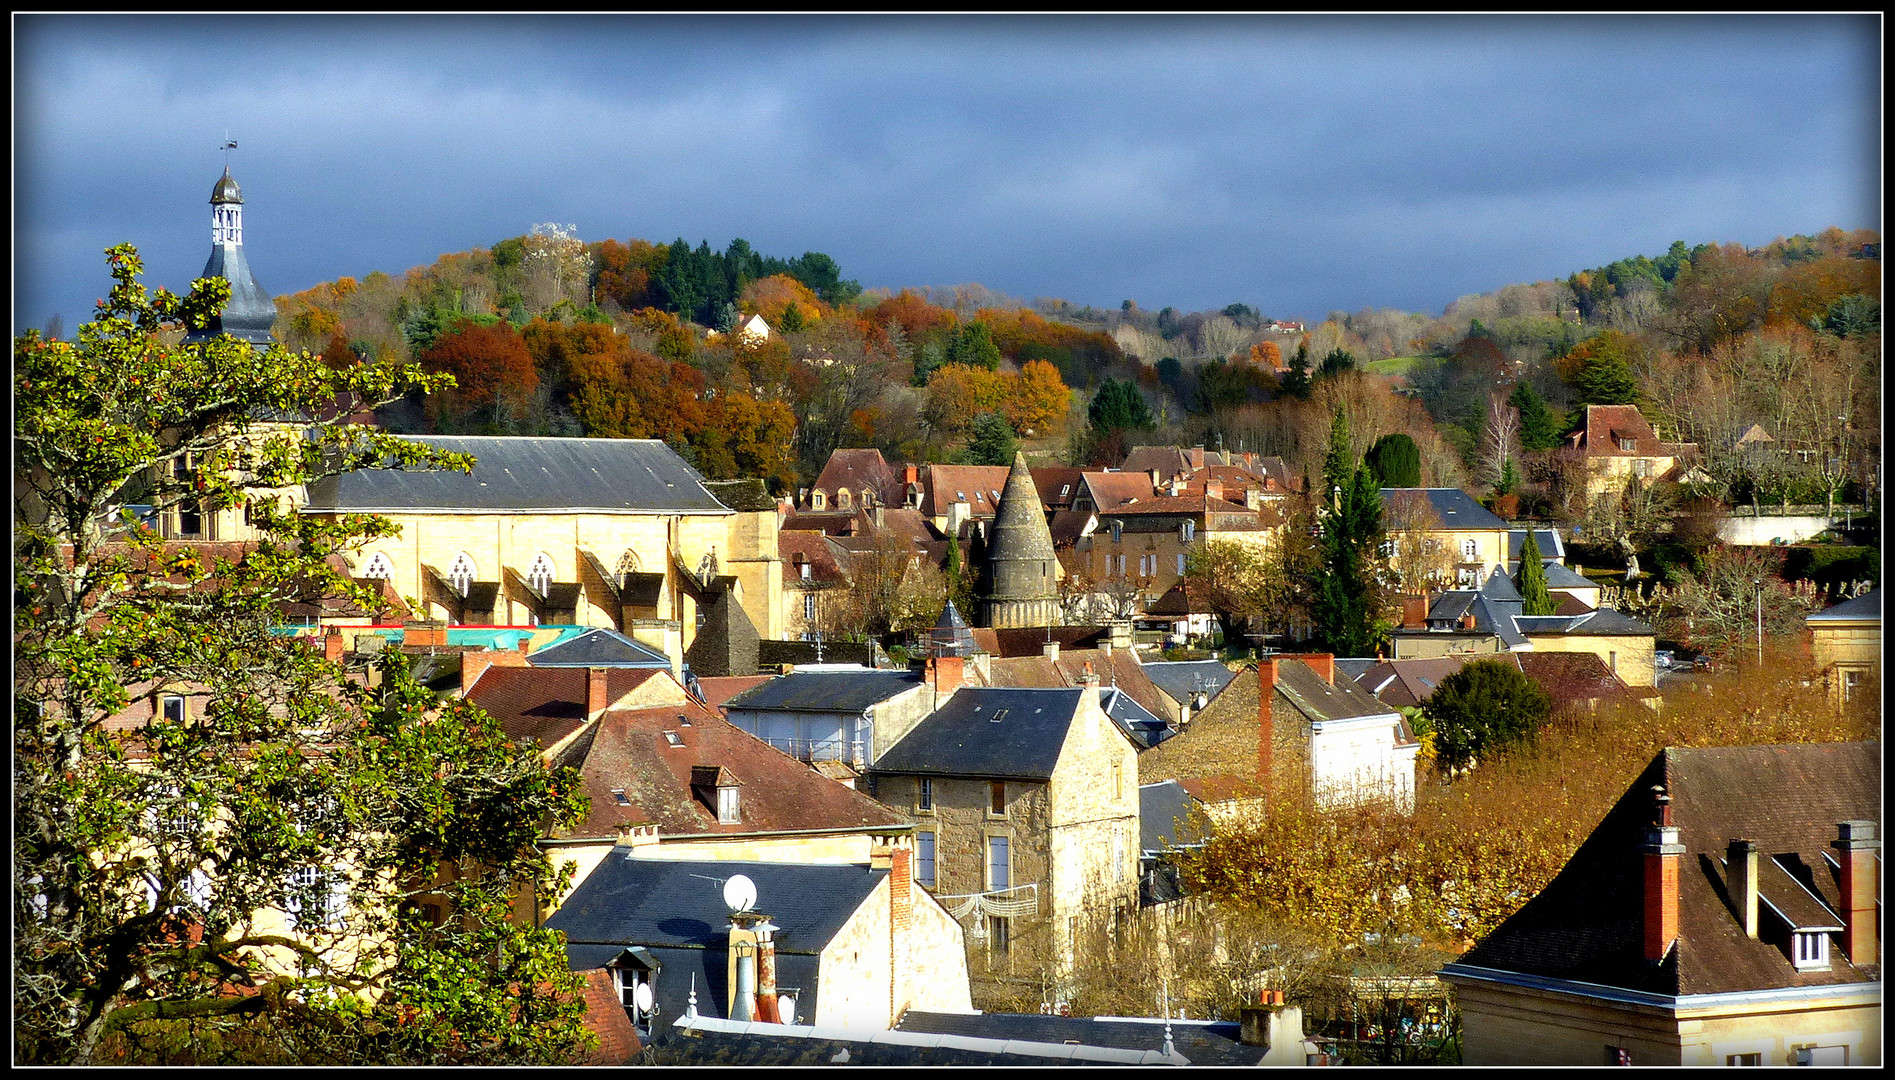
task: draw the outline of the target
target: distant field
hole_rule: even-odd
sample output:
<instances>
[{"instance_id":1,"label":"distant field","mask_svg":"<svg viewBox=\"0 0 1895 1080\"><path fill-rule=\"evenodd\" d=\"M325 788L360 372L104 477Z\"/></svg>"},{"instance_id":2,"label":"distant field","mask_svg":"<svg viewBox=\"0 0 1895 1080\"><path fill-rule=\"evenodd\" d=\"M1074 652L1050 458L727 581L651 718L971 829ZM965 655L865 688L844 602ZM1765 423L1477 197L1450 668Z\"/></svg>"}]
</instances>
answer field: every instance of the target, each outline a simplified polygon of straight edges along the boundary
<instances>
[{"instance_id":1,"label":"distant field","mask_svg":"<svg viewBox=\"0 0 1895 1080\"><path fill-rule=\"evenodd\" d=\"M1425 356L1406 356L1402 357L1393 357L1367 363L1362 367L1366 371L1380 375L1407 375L1414 366L1432 358Z\"/></svg>"}]
</instances>

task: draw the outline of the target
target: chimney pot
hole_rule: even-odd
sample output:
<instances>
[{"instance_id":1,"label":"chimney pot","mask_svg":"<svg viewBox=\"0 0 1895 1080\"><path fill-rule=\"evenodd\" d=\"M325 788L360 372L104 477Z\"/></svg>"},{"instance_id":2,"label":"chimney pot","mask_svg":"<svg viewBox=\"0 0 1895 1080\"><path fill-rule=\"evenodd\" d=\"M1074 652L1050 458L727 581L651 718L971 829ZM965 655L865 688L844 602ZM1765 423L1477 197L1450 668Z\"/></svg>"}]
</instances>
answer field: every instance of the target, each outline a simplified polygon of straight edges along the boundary
<instances>
[{"instance_id":1,"label":"chimney pot","mask_svg":"<svg viewBox=\"0 0 1895 1080\"><path fill-rule=\"evenodd\" d=\"M1679 842L1679 830L1671 821L1670 799L1661 784L1653 787L1657 822L1647 829L1641 848L1644 860L1643 938L1645 960L1654 963L1661 962L1669 952L1678 935L1679 860L1686 848Z\"/></svg>"}]
</instances>

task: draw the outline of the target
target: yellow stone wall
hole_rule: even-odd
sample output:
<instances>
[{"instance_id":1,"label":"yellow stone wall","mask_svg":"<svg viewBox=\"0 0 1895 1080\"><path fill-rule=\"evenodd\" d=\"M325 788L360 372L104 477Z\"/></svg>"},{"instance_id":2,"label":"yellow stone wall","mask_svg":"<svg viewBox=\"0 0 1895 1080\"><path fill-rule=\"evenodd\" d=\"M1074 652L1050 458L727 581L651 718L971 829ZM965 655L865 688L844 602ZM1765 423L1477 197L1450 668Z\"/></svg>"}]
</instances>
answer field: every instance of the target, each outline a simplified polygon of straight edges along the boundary
<instances>
[{"instance_id":1,"label":"yellow stone wall","mask_svg":"<svg viewBox=\"0 0 1895 1080\"><path fill-rule=\"evenodd\" d=\"M1650 636L1633 636L1549 635L1528 635L1534 651L1545 653L1590 653L1597 656L1627 685L1633 687L1651 687L1655 685L1655 639Z\"/></svg>"},{"instance_id":2,"label":"yellow stone wall","mask_svg":"<svg viewBox=\"0 0 1895 1080\"><path fill-rule=\"evenodd\" d=\"M1832 702L1839 707L1843 704L1844 678L1847 673L1861 673L1859 677L1866 680L1879 674L1881 662L1881 632L1879 619L1850 622L1812 622L1812 660L1817 670L1823 674L1826 690Z\"/></svg>"}]
</instances>

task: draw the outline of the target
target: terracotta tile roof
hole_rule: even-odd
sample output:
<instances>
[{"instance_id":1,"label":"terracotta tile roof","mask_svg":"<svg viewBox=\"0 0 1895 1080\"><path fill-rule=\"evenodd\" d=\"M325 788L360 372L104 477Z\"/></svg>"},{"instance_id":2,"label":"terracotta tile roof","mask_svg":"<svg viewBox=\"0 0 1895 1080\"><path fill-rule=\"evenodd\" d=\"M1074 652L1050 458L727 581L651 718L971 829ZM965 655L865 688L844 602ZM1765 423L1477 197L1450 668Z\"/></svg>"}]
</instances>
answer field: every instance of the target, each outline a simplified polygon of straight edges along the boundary
<instances>
[{"instance_id":1,"label":"terracotta tile roof","mask_svg":"<svg viewBox=\"0 0 1895 1080\"><path fill-rule=\"evenodd\" d=\"M1252 780L1236 776L1208 776L1184 779L1177 781L1186 792L1203 804L1239 800L1261 798L1265 793L1264 789Z\"/></svg>"},{"instance_id":2,"label":"terracotta tile roof","mask_svg":"<svg viewBox=\"0 0 1895 1080\"><path fill-rule=\"evenodd\" d=\"M1042 654L998 657L989 662L989 685L997 687L1030 688L1058 688L1080 686L1088 664L1099 679L1102 692L1116 686L1149 712L1161 717L1176 709L1146 674L1142 666L1128 650L1117 649L1109 656L1099 648L1062 648L1057 661L1050 660ZM1089 628L1056 628L1056 633L1061 630Z\"/></svg>"},{"instance_id":3,"label":"terracotta tile roof","mask_svg":"<svg viewBox=\"0 0 1895 1080\"><path fill-rule=\"evenodd\" d=\"M1058 466L1033 468L1029 471L1046 509L1055 511L1070 508L1072 501L1081 491L1084 470L1077 467Z\"/></svg>"},{"instance_id":4,"label":"terracotta tile roof","mask_svg":"<svg viewBox=\"0 0 1895 1080\"><path fill-rule=\"evenodd\" d=\"M582 1063L588 1065L629 1065L641 1052L642 1046L631 1020L618 996L612 972L604 967L584 971L582 993L586 1008L582 1024L598 1038L598 1046L584 1055Z\"/></svg>"},{"instance_id":5,"label":"terracotta tile roof","mask_svg":"<svg viewBox=\"0 0 1895 1080\"><path fill-rule=\"evenodd\" d=\"M1005 485L1009 471L1008 466L967 466L929 465L921 474L923 489L922 511L928 518L946 516L949 506L964 494L972 517L993 517L997 511L999 496Z\"/></svg>"},{"instance_id":6,"label":"terracotta tile roof","mask_svg":"<svg viewBox=\"0 0 1895 1080\"><path fill-rule=\"evenodd\" d=\"M772 675L754 675L752 676L734 676L703 678L698 680L699 686L703 692L706 703L719 708L733 697L776 676Z\"/></svg>"},{"instance_id":7,"label":"terracotta tile roof","mask_svg":"<svg viewBox=\"0 0 1895 1080\"><path fill-rule=\"evenodd\" d=\"M786 516L779 531L811 531L833 536L847 536L853 533L858 522L856 515L852 512L815 512L804 510L796 510Z\"/></svg>"},{"instance_id":8,"label":"terracotta tile roof","mask_svg":"<svg viewBox=\"0 0 1895 1080\"><path fill-rule=\"evenodd\" d=\"M779 556L784 563L783 574L785 583L794 587L798 582L807 581L817 585L837 584L845 580L845 574L837 562L822 532L797 529L784 529L778 532ZM805 563L810 566L809 578L802 577L800 566Z\"/></svg>"},{"instance_id":9,"label":"terracotta tile roof","mask_svg":"<svg viewBox=\"0 0 1895 1080\"><path fill-rule=\"evenodd\" d=\"M900 505L902 486L900 474L884 459L879 449L839 449L833 451L813 487L822 490L832 498L840 487L858 494L865 489L874 493L884 505Z\"/></svg>"},{"instance_id":10,"label":"terracotta tile roof","mask_svg":"<svg viewBox=\"0 0 1895 1080\"><path fill-rule=\"evenodd\" d=\"M1568 438L1590 457L1648 457L1675 456L1695 450L1695 444L1664 443L1637 407L1630 405L1588 405L1581 429ZM1633 440L1634 448L1626 451L1620 447L1620 440Z\"/></svg>"},{"instance_id":11,"label":"terracotta tile roof","mask_svg":"<svg viewBox=\"0 0 1895 1080\"><path fill-rule=\"evenodd\" d=\"M620 826L654 823L662 836L739 834L832 829L882 829L906 825L907 819L879 802L836 781L732 725L710 708L693 703L681 706L609 711L598 721L590 738L578 741L562 760L578 768L591 803L590 815L569 836L612 838ZM714 808L692 793L693 769L720 767L740 784L740 823L720 824Z\"/></svg>"},{"instance_id":12,"label":"terracotta tile roof","mask_svg":"<svg viewBox=\"0 0 1895 1080\"><path fill-rule=\"evenodd\" d=\"M511 740L534 739L542 747L552 747L571 737L585 724L589 669L577 668L488 667L465 692L465 696L493 715ZM616 668L607 669L607 700L615 702L643 685L649 679L660 676L670 682L670 672L656 669Z\"/></svg>"},{"instance_id":13,"label":"terracotta tile roof","mask_svg":"<svg viewBox=\"0 0 1895 1080\"><path fill-rule=\"evenodd\" d=\"M1840 902L1836 874L1825 857L1840 822L1881 818L1881 763L1878 742L1667 749L1653 759L1549 885L1460 960L1461 964L1668 995L1729 993L1880 981L1880 967L1858 969L1837 949L1825 970L1798 972L1771 933L1748 939L1726 899L1725 849L1732 838L1757 841L1760 865L1772 860L1808 870L1802 886L1812 888L1833 913ZM1642 951L1643 870L1642 837L1653 816L1651 787L1665 785L1685 852L1680 858L1678 943L1662 965L1647 964Z\"/></svg>"},{"instance_id":14,"label":"terracotta tile roof","mask_svg":"<svg viewBox=\"0 0 1895 1080\"><path fill-rule=\"evenodd\" d=\"M1155 494L1148 476L1142 472L1084 472L1083 481L1094 508L1101 512L1123 512L1125 508L1135 503L1153 499Z\"/></svg>"}]
</instances>

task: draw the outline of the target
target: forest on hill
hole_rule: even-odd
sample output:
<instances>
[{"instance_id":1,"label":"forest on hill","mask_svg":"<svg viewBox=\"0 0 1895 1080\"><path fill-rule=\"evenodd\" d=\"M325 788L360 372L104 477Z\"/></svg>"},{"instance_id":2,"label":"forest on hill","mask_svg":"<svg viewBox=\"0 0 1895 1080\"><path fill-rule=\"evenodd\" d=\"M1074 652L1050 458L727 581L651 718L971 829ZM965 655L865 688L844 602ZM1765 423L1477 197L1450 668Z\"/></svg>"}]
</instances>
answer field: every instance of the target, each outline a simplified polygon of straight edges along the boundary
<instances>
[{"instance_id":1,"label":"forest on hill","mask_svg":"<svg viewBox=\"0 0 1895 1080\"><path fill-rule=\"evenodd\" d=\"M1054 298L1020 301L978 285L864 290L828 255L766 256L739 238L718 252L705 242L583 241L571 227L549 225L406 272L339 279L278 300L278 338L344 365L359 358L412 357L455 375L460 389L389 411L383 420L396 430L664 438L711 477L762 476L779 492L813 477L837 446L874 446L904 461L1006 461L1015 445L1078 463L1115 463L1129 444L1173 442L1253 450L1310 470L1323 459L1334 413L1344 412L1358 456L1387 434L1407 434L1417 445L1423 483L1460 486L1526 515L1580 515L1556 451L1590 404L1638 404L1666 438L1697 443L1711 496L1728 503L1858 497L1879 459L1880 234L1834 228L1761 246L1673 243L1667 251L1458 299L1439 316L1385 309L1334 312L1314 327L1272 319L1245 302L1203 312L1079 306ZM768 323L767 337L746 332L754 315ZM1755 454L1758 432L1781 452Z\"/></svg>"}]
</instances>

